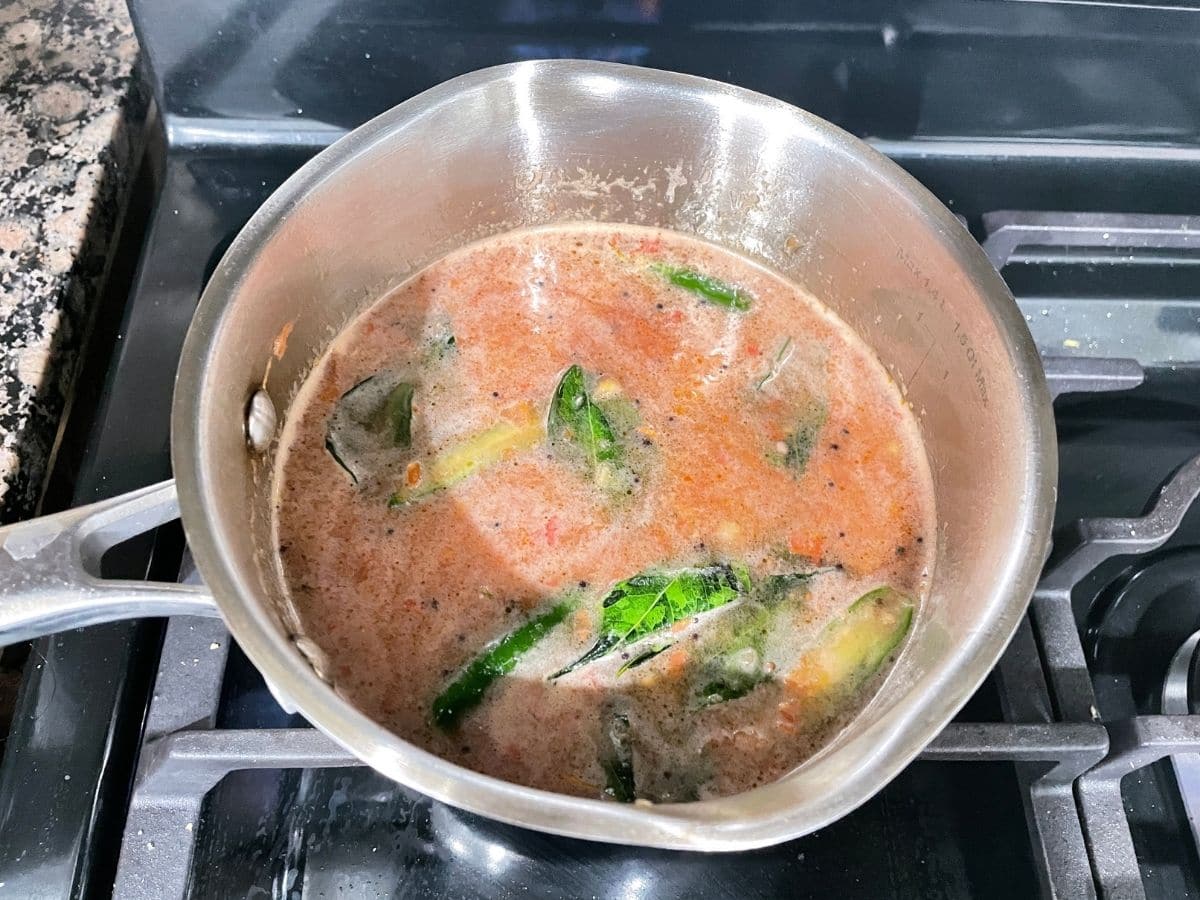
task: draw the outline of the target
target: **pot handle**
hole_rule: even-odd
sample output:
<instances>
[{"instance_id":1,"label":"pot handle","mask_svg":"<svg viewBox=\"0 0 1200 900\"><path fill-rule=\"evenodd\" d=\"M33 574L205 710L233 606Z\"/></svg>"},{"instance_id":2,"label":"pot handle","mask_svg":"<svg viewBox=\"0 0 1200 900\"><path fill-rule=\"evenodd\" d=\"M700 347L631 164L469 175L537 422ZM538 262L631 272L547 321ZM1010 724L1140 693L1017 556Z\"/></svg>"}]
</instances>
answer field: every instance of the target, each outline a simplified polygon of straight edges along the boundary
<instances>
[{"instance_id":1,"label":"pot handle","mask_svg":"<svg viewBox=\"0 0 1200 900\"><path fill-rule=\"evenodd\" d=\"M100 561L107 549L178 517L179 508L173 479L97 503L0 528L0 646L77 627L130 618L178 615L216 616L219 612L206 586L100 578Z\"/></svg>"}]
</instances>

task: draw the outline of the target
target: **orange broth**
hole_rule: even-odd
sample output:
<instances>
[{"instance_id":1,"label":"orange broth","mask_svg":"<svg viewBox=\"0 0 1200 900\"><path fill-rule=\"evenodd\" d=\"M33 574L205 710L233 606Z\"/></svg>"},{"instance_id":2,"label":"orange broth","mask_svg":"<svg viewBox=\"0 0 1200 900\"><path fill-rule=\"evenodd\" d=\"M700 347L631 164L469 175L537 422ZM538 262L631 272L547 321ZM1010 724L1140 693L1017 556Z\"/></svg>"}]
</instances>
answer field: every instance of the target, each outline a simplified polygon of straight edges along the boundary
<instances>
[{"instance_id":1,"label":"orange broth","mask_svg":"<svg viewBox=\"0 0 1200 900\"><path fill-rule=\"evenodd\" d=\"M462 765L510 781L569 794L624 799L612 786L611 759L619 755L640 799L679 801L730 794L775 780L819 748L871 696L890 664L860 674L853 687L835 691L813 650L864 593L885 584L919 607L933 563L934 507L930 473L913 415L871 350L833 313L793 283L727 250L674 233L637 227L581 224L508 233L450 253L371 305L342 332L309 374L293 405L277 463L275 525L282 572L307 636L328 656L328 674L342 695L405 739ZM550 677L591 647L603 625L602 603L614 586L639 573L669 573L703 567L737 573L745 591L719 608L689 615L555 679ZM325 446L340 397L380 371L412 384L408 446L381 445L354 482ZM434 702L479 654L560 602L568 612L448 726L435 722ZM619 464L600 466L576 429L555 432L551 406L565 372L575 364L583 371L589 399L611 428ZM426 482L447 453L484 432L526 437L439 491ZM737 619L771 577L809 577L758 618L754 640L740 640ZM737 697L706 696L714 657L733 645L753 684ZM746 310L712 302L668 276L685 270L736 291ZM666 648L632 669L617 670L660 644Z\"/></svg>"}]
</instances>

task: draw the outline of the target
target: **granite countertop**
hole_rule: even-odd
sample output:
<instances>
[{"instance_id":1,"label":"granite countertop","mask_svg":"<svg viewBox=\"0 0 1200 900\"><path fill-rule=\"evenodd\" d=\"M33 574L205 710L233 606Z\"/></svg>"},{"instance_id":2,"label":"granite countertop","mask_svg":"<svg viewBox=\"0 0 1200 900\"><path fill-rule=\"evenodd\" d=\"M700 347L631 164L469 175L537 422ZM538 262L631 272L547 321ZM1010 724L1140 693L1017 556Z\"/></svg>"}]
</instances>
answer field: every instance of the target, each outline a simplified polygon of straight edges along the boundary
<instances>
[{"instance_id":1,"label":"granite countertop","mask_svg":"<svg viewBox=\"0 0 1200 900\"><path fill-rule=\"evenodd\" d=\"M59 423L69 403L80 355L105 278L143 145L149 93L136 73L138 47L123 0L8 0L0 5L0 522L33 515L54 453Z\"/></svg>"}]
</instances>

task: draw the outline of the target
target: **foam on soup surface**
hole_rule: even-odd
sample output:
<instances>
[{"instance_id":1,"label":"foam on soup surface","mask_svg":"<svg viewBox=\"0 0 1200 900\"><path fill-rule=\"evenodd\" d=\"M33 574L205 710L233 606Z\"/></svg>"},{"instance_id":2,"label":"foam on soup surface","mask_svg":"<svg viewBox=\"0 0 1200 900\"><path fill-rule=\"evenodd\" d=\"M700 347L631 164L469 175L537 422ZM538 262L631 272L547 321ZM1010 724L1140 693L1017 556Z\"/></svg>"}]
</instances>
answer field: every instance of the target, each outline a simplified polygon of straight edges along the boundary
<instances>
[{"instance_id":1,"label":"foam on soup surface","mask_svg":"<svg viewBox=\"0 0 1200 900\"><path fill-rule=\"evenodd\" d=\"M342 695L401 736L461 765L521 784L582 796L679 802L733 793L779 778L821 746L873 693L909 632L933 564L934 507L931 478L914 418L878 360L843 322L798 286L731 252L672 232L625 226L576 225L514 232L452 252L373 304L341 333L304 383L288 420L276 474L275 528L282 571L307 635L329 655L329 674Z\"/></svg>"}]
</instances>

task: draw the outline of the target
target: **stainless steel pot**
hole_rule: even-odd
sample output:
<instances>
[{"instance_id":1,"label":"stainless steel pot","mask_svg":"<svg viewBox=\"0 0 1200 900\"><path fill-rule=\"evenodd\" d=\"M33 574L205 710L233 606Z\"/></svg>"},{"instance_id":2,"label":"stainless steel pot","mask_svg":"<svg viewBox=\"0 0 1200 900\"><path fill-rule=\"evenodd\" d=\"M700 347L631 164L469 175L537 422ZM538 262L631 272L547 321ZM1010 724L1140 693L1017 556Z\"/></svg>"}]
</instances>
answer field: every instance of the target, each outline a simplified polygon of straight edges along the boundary
<instances>
[{"instance_id":1,"label":"stainless steel pot","mask_svg":"<svg viewBox=\"0 0 1200 900\"><path fill-rule=\"evenodd\" d=\"M184 348L176 382L172 447L179 508L195 559L228 628L283 701L383 774L443 801L517 825L589 839L669 848L731 850L770 844L807 833L849 812L885 785L943 728L992 668L1024 611L1049 544L1057 454L1050 401L1035 347L1011 296L973 239L937 200L890 161L832 125L769 97L703 79L611 64L550 60L502 66L460 77L411 99L336 142L291 177L251 219L224 257L205 290ZM574 219L651 224L701 236L762 261L813 291L864 337L899 384L921 424L936 485L938 557L930 594L898 663L868 707L820 753L774 784L727 798L680 805L628 806L531 790L463 769L408 744L358 712L328 683L284 595L269 537L274 439L260 452L247 438L248 401L260 390L256 438L275 434L266 398L284 415L299 383L331 338L365 304L442 254L471 240L520 226ZM175 514L170 484L0 531L0 639L10 640L114 618L211 610L204 593L174 585L103 582L96 577L101 548Z\"/></svg>"}]
</instances>

